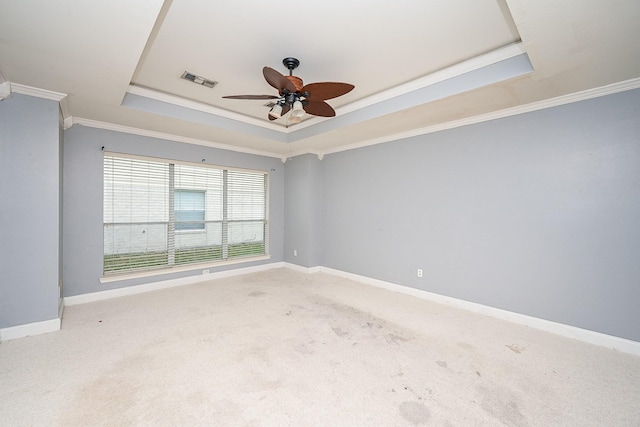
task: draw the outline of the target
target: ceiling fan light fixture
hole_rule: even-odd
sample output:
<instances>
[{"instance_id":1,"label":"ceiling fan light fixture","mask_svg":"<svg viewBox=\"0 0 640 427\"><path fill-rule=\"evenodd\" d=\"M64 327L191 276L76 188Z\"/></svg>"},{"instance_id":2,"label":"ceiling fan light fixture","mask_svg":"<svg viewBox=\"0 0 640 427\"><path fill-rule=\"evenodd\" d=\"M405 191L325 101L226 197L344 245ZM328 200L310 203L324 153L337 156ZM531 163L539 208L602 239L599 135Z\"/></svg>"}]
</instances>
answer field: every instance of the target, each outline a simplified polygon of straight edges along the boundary
<instances>
[{"instance_id":1,"label":"ceiling fan light fixture","mask_svg":"<svg viewBox=\"0 0 640 427\"><path fill-rule=\"evenodd\" d=\"M300 100L296 100L293 104L293 106L291 114L293 117L297 117L300 118L304 116L305 112L303 108L302 103Z\"/></svg>"},{"instance_id":2,"label":"ceiling fan light fixture","mask_svg":"<svg viewBox=\"0 0 640 427\"><path fill-rule=\"evenodd\" d=\"M300 123L302 120L301 116L298 116L290 115L289 119L288 117L288 121L291 125L292 124Z\"/></svg>"},{"instance_id":3,"label":"ceiling fan light fixture","mask_svg":"<svg viewBox=\"0 0 640 427\"><path fill-rule=\"evenodd\" d=\"M282 111L282 106L279 104L277 104L270 110L269 115L270 116L276 118L276 119L281 117Z\"/></svg>"}]
</instances>

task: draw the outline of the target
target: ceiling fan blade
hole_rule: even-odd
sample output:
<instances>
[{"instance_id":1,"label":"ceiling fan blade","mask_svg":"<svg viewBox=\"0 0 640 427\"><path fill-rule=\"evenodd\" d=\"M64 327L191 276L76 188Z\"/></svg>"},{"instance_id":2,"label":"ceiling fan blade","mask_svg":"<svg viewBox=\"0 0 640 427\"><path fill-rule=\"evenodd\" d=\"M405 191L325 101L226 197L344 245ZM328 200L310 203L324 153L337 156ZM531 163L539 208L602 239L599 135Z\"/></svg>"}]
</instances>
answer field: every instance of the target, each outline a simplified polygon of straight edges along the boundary
<instances>
[{"instance_id":1,"label":"ceiling fan blade","mask_svg":"<svg viewBox=\"0 0 640 427\"><path fill-rule=\"evenodd\" d=\"M343 95L351 91L355 86L347 83L331 82L319 82L305 85L301 90L302 93L307 92L311 95L306 98L316 101L332 99Z\"/></svg>"},{"instance_id":2,"label":"ceiling fan blade","mask_svg":"<svg viewBox=\"0 0 640 427\"><path fill-rule=\"evenodd\" d=\"M285 105L282 105L282 109L280 117L284 116L291 108L291 106L287 104L283 104ZM269 120L271 120L272 121L277 119L277 117L273 117L270 115L268 115Z\"/></svg>"},{"instance_id":3,"label":"ceiling fan blade","mask_svg":"<svg viewBox=\"0 0 640 427\"><path fill-rule=\"evenodd\" d=\"M224 96L221 98L232 99L254 100L262 100L275 99L279 98L278 96L268 95L236 95L234 96Z\"/></svg>"},{"instance_id":4,"label":"ceiling fan blade","mask_svg":"<svg viewBox=\"0 0 640 427\"><path fill-rule=\"evenodd\" d=\"M296 89L293 83L287 79L284 75L273 69L265 66L263 69L263 74L266 80L272 87L276 88L280 92L286 90L290 92L296 92Z\"/></svg>"},{"instance_id":5,"label":"ceiling fan blade","mask_svg":"<svg viewBox=\"0 0 640 427\"><path fill-rule=\"evenodd\" d=\"M303 104L303 107L306 112L313 115L327 117L334 117L336 114L334 109L330 105L323 101L315 101L307 99Z\"/></svg>"}]
</instances>

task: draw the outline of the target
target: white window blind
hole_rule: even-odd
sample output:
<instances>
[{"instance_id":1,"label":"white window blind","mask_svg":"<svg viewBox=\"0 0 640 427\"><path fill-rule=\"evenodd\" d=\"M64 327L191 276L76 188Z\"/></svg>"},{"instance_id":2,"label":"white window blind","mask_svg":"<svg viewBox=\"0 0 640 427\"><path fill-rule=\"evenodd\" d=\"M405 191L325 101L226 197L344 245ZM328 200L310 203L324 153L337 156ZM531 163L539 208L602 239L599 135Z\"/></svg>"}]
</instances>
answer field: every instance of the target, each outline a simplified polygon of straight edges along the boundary
<instances>
[{"instance_id":1,"label":"white window blind","mask_svg":"<svg viewBox=\"0 0 640 427\"><path fill-rule=\"evenodd\" d=\"M181 266L192 264L220 262L236 258L248 258L267 254L267 173L228 169L117 155L105 154L104 162L104 275Z\"/></svg>"}]
</instances>

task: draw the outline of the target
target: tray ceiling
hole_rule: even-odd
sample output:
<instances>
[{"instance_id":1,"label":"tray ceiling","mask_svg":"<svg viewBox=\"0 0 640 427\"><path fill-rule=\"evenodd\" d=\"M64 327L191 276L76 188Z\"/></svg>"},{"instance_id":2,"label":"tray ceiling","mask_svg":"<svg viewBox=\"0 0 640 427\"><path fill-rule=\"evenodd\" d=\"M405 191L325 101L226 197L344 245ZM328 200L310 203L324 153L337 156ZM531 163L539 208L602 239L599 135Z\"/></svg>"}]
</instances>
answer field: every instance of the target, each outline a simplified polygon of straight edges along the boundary
<instances>
[{"instance_id":1,"label":"tray ceiling","mask_svg":"<svg viewBox=\"0 0 640 427\"><path fill-rule=\"evenodd\" d=\"M66 122L171 135L188 142L285 156L306 152L328 152L381 137L412 132L638 78L640 74L640 56L638 52L640 5L637 1L588 2L577 0L563 2L512 0L489 0L368 2L304 1L272 3L254 0L240 2L192 0L130 2L123 0L70 1L25 0L0 4L0 78L18 89L32 88L61 93ZM355 84L353 92L328 101L338 113L331 119L308 116L299 124L290 124L284 119L268 121L265 101L228 100L221 96L243 94L277 94L261 75L265 65L287 74L281 59L292 56L298 58L302 64L293 72L306 82L337 81ZM213 89L180 78L185 70L219 82Z\"/></svg>"}]
</instances>

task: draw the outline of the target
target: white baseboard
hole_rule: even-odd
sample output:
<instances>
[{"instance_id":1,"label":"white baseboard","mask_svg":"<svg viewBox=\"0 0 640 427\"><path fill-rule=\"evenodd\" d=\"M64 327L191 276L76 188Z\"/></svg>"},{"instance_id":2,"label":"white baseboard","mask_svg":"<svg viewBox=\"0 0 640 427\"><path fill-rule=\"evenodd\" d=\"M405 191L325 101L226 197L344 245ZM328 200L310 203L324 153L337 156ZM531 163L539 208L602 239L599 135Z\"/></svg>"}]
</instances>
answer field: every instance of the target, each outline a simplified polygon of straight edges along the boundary
<instances>
[{"instance_id":1,"label":"white baseboard","mask_svg":"<svg viewBox=\"0 0 640 427\"><path fill-rule=\"evenodd\" d=\"M197 275L139 285L132 286L80 295L64 297L64 307L115 298L123 296L132 295L174 287L188 285L211 280L252 273L284 267L284 262L273 263L224 271L201 275Z\"/></svg>"},{"instance_id":2,"label":"white baseboard","mask_svg":"<svg viewBox=\"0 0 640 427\"><path fill-rule=\"evenodd\" d=\"M60 318L0 329L0 342L59 330L64 307L174 287L187 285L210 280L236 276L279 268L286 268L308 274L312 274L320 272L356 281L365 284L413 296L434 302L512 322L592 344L614 349L622 352L640 356L640 342L633 341L576 327L466 301L426 291L321 266L305 267L290 263L278 262L268 264L181 278L75 296L65 297L59 307Z\"/></svg>"},{"instance_id":3,"label":"white baseboard","mask_svg":"<svg viewBox=\"0 0 640 427\"><path fill-rule=\"evenodd\" d=\"M61 320L58 318L49 320L31 323L0 329L0 342L30 336L56 331L60 330Z\"/></svg>"},{"instance_id":4,"label":"white baseboard","mask_svg":"<svg viewBox=\"0 0 640 427\"><path fill-rule=\"evenodd\" d=\"M493 317L552 333L569 338L631 354L640 356L640 342L633 341L568 325L479 304L441 295L426 291L354 274L325 267L320 267L320 272L356 281L362 283L413 296L445 305Z\"/></svg>"},{"instance_id":5,"label":"white baseboard","mask_svg":"<svg viewBox=\"0 0 640 427\"><path fill-rule=\"evenodd\" d=\"M310 267L305 267L290 263L285 262L284 264L283 262L283 267L303 273L310 274L317 273L321 271L321 267L320 266Z\"/></svg>"}]
</instances>

